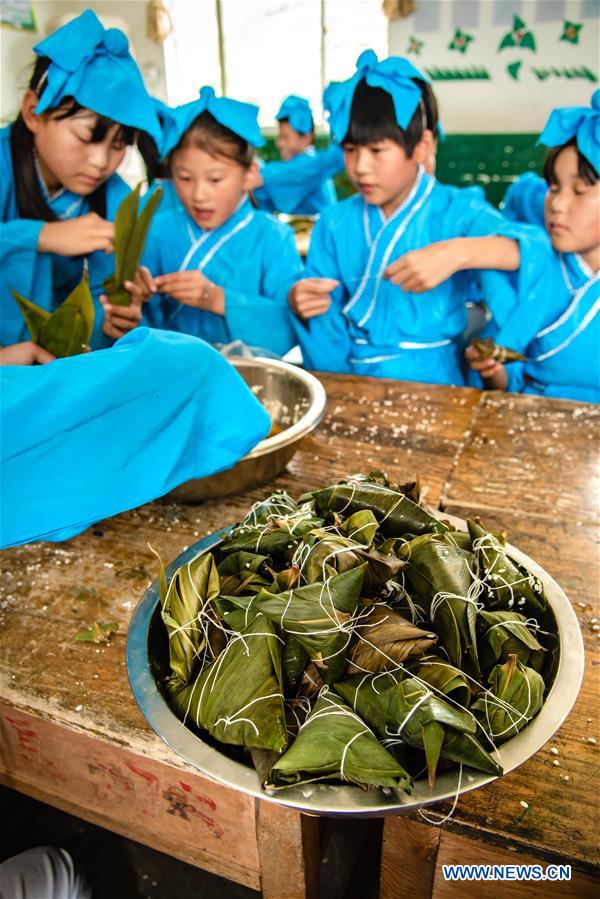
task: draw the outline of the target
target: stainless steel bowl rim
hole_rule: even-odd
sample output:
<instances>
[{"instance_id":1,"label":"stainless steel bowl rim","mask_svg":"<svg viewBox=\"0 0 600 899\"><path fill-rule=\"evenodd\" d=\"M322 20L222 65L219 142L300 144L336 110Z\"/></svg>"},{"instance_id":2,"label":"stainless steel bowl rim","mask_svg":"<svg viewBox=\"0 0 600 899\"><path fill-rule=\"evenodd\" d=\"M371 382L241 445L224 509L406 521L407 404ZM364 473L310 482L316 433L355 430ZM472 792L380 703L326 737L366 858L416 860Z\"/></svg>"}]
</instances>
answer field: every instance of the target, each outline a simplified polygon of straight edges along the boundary
<instances>
[{"instance_id":1,"label":"stainless steel bowl rim","mask_svg":"<svg viewBox=\"0 0 600 899\"><path fill-rule=\"evenodd\" d=\"M212 779L247 794L312 814L372 817L399 813L455 797L458 791L460 773L456 770L439 775L433 790L429 792L426 781L417 781L410 797L400 790L362 789L355 786L312 783L267 793L261 789L257 774L252 768L231 759L203 741L182 724L163 699L150 670L147 647L149 626L159 599L157 580L148 589L133 615L127 639L127 670L133 694L146 720L159 736L181 757ZM543 747L565 720L576 700L583 676L584 666L583 642L577 617L566 595L550 575L533 560L509 543L508 548L512 556L542 580L548 601L556 618L560 642L560 656L555 679L541 711L525 729L501 746L495 754L506 774L518 767ZM221 542L225 528L190 547L168 566L167 577L171 577L177 568ZM485 785L497 778L466 767L461 774L460 794ZM465 521L445 514L439 516L461 529L465 529ZM537 786L532 783L532 795Z\"/></svg>"},{"instance_id":2,"label":"stainless steel bowl rim","mask_svg":"<svg viewBox=\"0 0 600 899\"><path fill-rule=\"evenodd\" d=\"M236 368L256 366L257 361L267 368L272 368L291 376L307 387L310 399L307 411L298 421L278 434L265 438L248 454L243 459L253 459L286 446L296 441L316 427L324 415L327 399L324 387L316 377L303 369L282 361L259 357L250 359L240 358L230 359Z\"/></svg>"}]
</instances>

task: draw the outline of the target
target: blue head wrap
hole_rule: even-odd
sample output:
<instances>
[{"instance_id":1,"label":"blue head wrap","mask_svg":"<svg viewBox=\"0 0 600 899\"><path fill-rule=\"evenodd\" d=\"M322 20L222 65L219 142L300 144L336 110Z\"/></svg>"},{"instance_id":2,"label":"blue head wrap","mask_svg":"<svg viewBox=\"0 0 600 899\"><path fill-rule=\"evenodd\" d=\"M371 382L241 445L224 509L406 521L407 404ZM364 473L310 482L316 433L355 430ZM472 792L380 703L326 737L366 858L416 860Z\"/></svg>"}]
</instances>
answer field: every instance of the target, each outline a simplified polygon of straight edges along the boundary
<instances>
[{"instance_id":1,"label":"blue head wrap","mask_svg":"<svg viewBox=\"0 0 600 899\"><path fill-rule=\"evenodd\" d=\"M537 142L550 147L562 145L575 137L578 149L596 170L600 173L600 88L593 93L591 100L591 107L574 107L560 108L553 110Z\"/></svg>"},{"instance_id":2,"label":"blue head wrap","mask_svg":"<svg viewBox=\"0 0 600 899\"><path fill-rule=\"evenodd\" d=\"M58 107L65 96L73 97L80 105L121 124L145 131L158 143L161 137L161 131L153 103L147 92L137 65L129 52L128 40L123 32L115 28L105 29L93 11L88 10L56 31L33 48L37 56L50 58L50 63L41 86L41 97L36 107L36 114Z\"/></svg>"},{"instance_id":3,"label":"blue head wrap","mask_svg":"<svg viewBox=\"0 0 600 899\"><path fill-rule=\"evenodd\" d=\"M163 124L163 134L162 153L165 157L179 142L185 132L202 112L206 111L212 115L216 121L256 147L262 146L264 142L258 123L258 107L224 97L216 97L212 87L205 86L200 89L199 99L171 109Z\"/></svg>"},{"instance_id":4,"label":"blue head wrap","mask_svg":"<svg viewBox=\"0 0 600 899\"><path fill-rule=\"evenodd\" d=\"M276 116L276 120L287 119L291 127L300 134L307 134L313 130L314 125L311 107L307 99L294 95L290 95L284 99Z\"/></svg>"},{"instance_id":5,"label":"blue head wrap","mask_svg":"<svg viewBox=\"0 0 600 899\"><path fill-rule=\"evenodd\" d=\"M358 57L355 74L349 79L342 82L331 82L325 90L323 98L324 107L328 113L331 132L336 141L341 142L346 134L350 124L351 108L355 90L359 82L364 79L369 86L382 88L392 97L397 124L403 129L407 127L421 100L421 90L414 80L416 78L429 82L428 78L424 75L406 59L399 57L390 57L380 62L373 50L366 50Z\"/></svg>"}]
</instances>

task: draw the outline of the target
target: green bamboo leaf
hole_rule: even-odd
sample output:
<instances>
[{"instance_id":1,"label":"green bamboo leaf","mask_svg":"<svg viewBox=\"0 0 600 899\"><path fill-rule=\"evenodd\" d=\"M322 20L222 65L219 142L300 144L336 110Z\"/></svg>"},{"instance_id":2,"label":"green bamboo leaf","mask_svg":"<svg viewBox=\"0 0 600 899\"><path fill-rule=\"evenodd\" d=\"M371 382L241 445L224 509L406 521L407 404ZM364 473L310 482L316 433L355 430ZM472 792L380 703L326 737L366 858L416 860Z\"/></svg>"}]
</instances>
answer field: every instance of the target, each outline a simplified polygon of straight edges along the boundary
<instances>
[{"instance_id":1,"label":"green bamboo leaf","mask_svg":"<svg viewBox=\"0 0 600 899\"><path fill-rule=\"evenodd\" d=\"M159 186L148 199L142 211L138 216L141 186L141 182L125 198L120 205L115 218L115 271L102 283L109 301L113 305L130 306L131 296L124 286L124 282L133 280L137 274L151 221L162 199L163 191Z\"/></svg>"},{"instance_id":2,"label":"green bamboo leaf","mask_svg":"<svg viewBox=\"0 0 600 899\"><path fill-rule=\"evenodd\" d=\"M360 622L355 628L355 635L348 659L348 673L375 672L397 667L409 659L423 654L431 649L437 641L437 635L420 628L403 618L382 602L367 607L360 617Z\"/></svg>"},{"instance_id":3,"label":"green bamboo leaf","mask_svg":"<svg viewBox=\"0 0 600 899\"><path fill-rule=\"evenodd\" d=\"M459 709L442 699L430 693L426 687L412 678L408 678L380 693L378 701L386 722L386 733L395 735L416 748L426 750L423 730L431 722L435 722L445 729L444 740L440 753L442 757L494 774L502 774L502 769L475 737L477 726L476 719L465 709ZM436 769L432 767L433 753L437 738L432 738L431 756L428 762L430 786L434 781Z\"/></svg>"},{"instance_id":4,"label":"green bamboo leaf","mask_svg":"<svg viewBox=\"0 0 600 899\"><path fill-rule=\"evenodd\" d=\"M276 788L322 780L335 780L363 785L405 789L409 793L413 781L404 769L378 741L366 724L332 690L321 693L314 708L290 749L276 762L271 771L271 784Z\"/></svg>"},{"instance_id":5,"label":"green bamboo leaf","mask_svg":"<svg viewBox=\"0 0 600 899\"><path fill-rule=\"evenodd\" d=\"M409 582L429 604L431 619L452 664L459 668L464 668L463 655L468 655L473 675L479 680L480 676L475 625L477 610L474 598L470 595L475 567L475 558L472 553L460 549L447 535L425 534L410 541L399 548L399 555L406 563L405 574Z\"/></svg>"},{"instance_id":6,"label":"green bamboo leaf","mask_svg":"<svg viewBox=\"0 0 600 899\"><path fill-rule=\"evenodd\" d=\"M471 691L468 679L463 671L443 659L431 655L420 659L411 665L411 669L416 679L423 681L434 688L435 695L444 694L461 706L467 707L471 699Z\"/></svg>"},{"instance_id":7,"label":"green bamboo leaf","mask_svg":"<svg viewBox=\"0 0 600 899\"><path fill-rule=\"evenodd\" d=\"M510 654L506 662L494 668L489 678L491 692L485 693L473 704L472 710L495 745L502 743L522 730L543 706L545 687L543 679L536 671L522 664L514 654Z\"/></svg>"},{"instance_id":8,"label":"green bamboo leaf","mask_svg":"<svg viewBox=\"0 0 600 899\"><path fill-rule=\"evenodd\" d=\"M141 188L141 182L123 199L115 216L115 265L114 280L117 285L122 285L124 268L137 217Z\"/></svg>"},{"instance_id":9,"label":"green bamboo leaf","mask_svg":"<svg viewBox=\"0 0 600 899\"><path fill-rule=\"evenodd\" d=\"M85 273L81 281L55 311L46 319L38 333L37 343L58 358L62 358L80 354L86 351L91 337L94 321L94 303L89 287L88 277Z\"/></svg>"},{"instance_id":10,"label":"green bamboo leaf","mask_svg":"<svg viewBox=\"0 0 600 899\"><path fill-rule=\"evenodd\" d=\"M350 516L358 511L364 510L371 511L377 520L381 533L386 537L402 536L407 533L418 534L433 532L444 533L448 528L405 495L393 489L374 483L356 480L347 483L341 482L333 486L301 496L300 501L311 499L314 503L317 514L323 516L334 513L343 513Z\"/></svg>"},{"instance_id":11,"label":"green bamboo leaf","mask_svg":"<svg viewBox=\"0 0 600 899\"><path fill-rule=\"evenodd\" d=\"M351 639L351 622L359 601L364 574L364 565L331 578L328 582L305 585L285 592L276 594L264 589L254 597L226 597L241 608L262 612L286 634L294 636L320 670L320 674L328 684L340 678L345 664L346 649Z\"/></svg>"},{"instance_id":12,"label":"green bamboo leaf","mask_svg":"<svg viewBox=\"0 0 600 899\"><path fill-rule=\"evenodd\" d=\"M495 344L492 338L482 338L472 341L473 345L479 354L480 358L484 360L488 359L492 359L504 365L514 362L520 361L522 362L527 361L527 357L518 352L499 345Z\"/></svg>"},{"instance_id":13,"label":"green bamboo leaf","mask_svg":"<svg viewBox=\"0 0 600 899\"><path fill-rule=\"evenodd\" d=\"M133 279L138 271L149 228L153 218L161 202L164 190L158 186L154 191L146 203L141 213L137 218L135 222L127 248L122 271L122 281Z\"/></svg>"},{"instance_id":14,"label":"green bamboo leaf","mask_svg":"<svg viewBox=\"0 0 600 899\"><path fill-rule=\"evenodd\" d=\"M207 731L220 742L252 748L269 749L281 753L288 744L281 679L281 663L279 642L271 623L261 614L252 613L247 625L232 637L213 663L207 666L198 677L185 685L175 677L166 683L170 704L181 719Z\"/></svg>"},{"instance_id":15,"label":"green bamboo leaf","mask_svg":"<svg viewBox=\"0 0 600 899\"><path fill-rule=\"evenodd\" d=\"M528 663L532 653L544 652L543 648L534 635L527 624L527 619L518 613L507 611L486 612L482 610L477 619L478 643L482 666L488 668L499 662L507 661L509 654L515 654L524 665Z\"/></svg>"},{"instance_id":16,"label":"green bamboo leaf","mask_svg":"<svg viewBox=\"0 0 600 899\"><path fill-rule=\"evenodd\" d=\"M217 615L211 605L219 594L220 585L216 566L212 553L204 553L179 568L172 577L162 606L161 614L169 635L169 657L172 676L186 685L206 663L214 658L223 641L221 633L216 626Z\"/></svg>"},{"instance_id":17,"label":"green bamboo leaf","mask_svg":"<svg viewBox=\"0 0 600 899\"><path fill-rule=\"evenodd\" d=\"M11 288L11 292L19 307L31 336L31 340L37 343L41 329L50 317L50 313L23 297L16 291Z\"/></svg>"},{"instance_id":18,"label":"green bamboo leaf","mask_svg":"<svg viewBox=\"0 0 600 899\"><path fill-rule=\"evenodd\" d=\"M491 610L497 609L523 611L528 615L539 615L546 611L547 605L542 582L524 567L511 558L495 534L487 531L474 521L468 519L467 523L477 561L479 576L485 586L482 596L487 608Z\"/></svg>"},{"instance_id":19,"label":"green bamboo leaf","mask_svg":"<svg viewBox=\"0 0 600 899\"><path fill-rule=\"evenodd\" d=\"M351 515L344 523L343 530L346 536L357 543L362 545L369 546L373 543L378 530L378 522L371 510L361 510Z\"/></svg>"}]
</instances>

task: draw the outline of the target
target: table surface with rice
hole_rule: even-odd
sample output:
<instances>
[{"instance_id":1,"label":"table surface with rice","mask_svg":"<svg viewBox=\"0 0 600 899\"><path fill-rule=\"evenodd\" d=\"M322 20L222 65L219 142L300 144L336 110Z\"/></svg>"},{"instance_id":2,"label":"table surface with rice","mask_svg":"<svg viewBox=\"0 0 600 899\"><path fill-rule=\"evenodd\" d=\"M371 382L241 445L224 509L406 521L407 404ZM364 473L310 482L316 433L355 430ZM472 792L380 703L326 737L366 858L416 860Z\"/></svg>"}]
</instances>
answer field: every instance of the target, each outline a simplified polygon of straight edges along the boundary
<instances>
[{"instance_id":1,"label":"table surface with rice","mask_svg":"<svg viewBox=\"0 0 600 899\"><path fill-rule=\"evenodd\" d=\"M315 885L316 821L219 785L189 767L149 729L131 695L125 667L125 640L133 609L158 570L149 543L168 561L204 536L240 519L252 504L273 489L285 489L293 496L361 470L383 469L400 484L420 474L427 505L463 518L479 515L488 527L508 529L510 542L543 566L567 594L580 622L587 656L584 682L575 707L553 739L520 768L486 786L461 797L452 817L440 829L424 823L416 811L385 824L382 896L392 896L395 873L408 847L422 859L423 870L434 871L436 858L451 861L477 841L480 861L512 849L540 861L571 863L585 890L600 866L597 822L598 742L598 580L598 407L569 402L428 385L327 375L320 377L328 393L328 411L320 427L303 442L288 468L269 486L195 506L159 501L102 522L68 543L27 545L3 552L0 621L2 632L0 715L0 778L3 783L272 896L295 876L297 895L312 895ZM92 623L111 621L119 627L107 643L79 642L74 638ZM432 874L414 895L445 895ZM450 810L447 802L439 807L440 817ZM285 847L287 863L278 862Z\"/></svg>"}]
</instances>

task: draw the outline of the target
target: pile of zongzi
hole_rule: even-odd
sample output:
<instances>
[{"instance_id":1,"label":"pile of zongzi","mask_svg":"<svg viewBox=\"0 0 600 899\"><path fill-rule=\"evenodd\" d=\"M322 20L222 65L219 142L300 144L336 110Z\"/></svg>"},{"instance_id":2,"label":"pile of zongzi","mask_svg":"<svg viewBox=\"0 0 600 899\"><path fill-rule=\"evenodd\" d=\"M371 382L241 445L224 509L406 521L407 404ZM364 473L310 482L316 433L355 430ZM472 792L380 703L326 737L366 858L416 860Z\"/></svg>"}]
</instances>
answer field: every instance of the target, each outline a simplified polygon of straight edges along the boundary
<instances>
[{"instance_id":1,"label":"pile of zongzi","mask_svg":"<svg viewBox=\"0 0 600 899\"><path fill-rule=\"evenodd\" d=\"M396 488L376 475L358 476L294 499L280 492L253 506L244 520L229 531L218 546L179 568L168 585L161 574L161 613L168 635L170 673L161 686L171 707L187 726L252 758L264 786L273 789L319 780L411 790L415 778L426 777L432 788L438 771L462 765L496 776L503 772L493 752L502 742L517 734L539 712L554 675L558 646L556 627L540 581L508 553L505 533L489 532L477 521L468 521L468 532L455 530L420 506L414 484Z\"/></svg>"}]
</instances>

